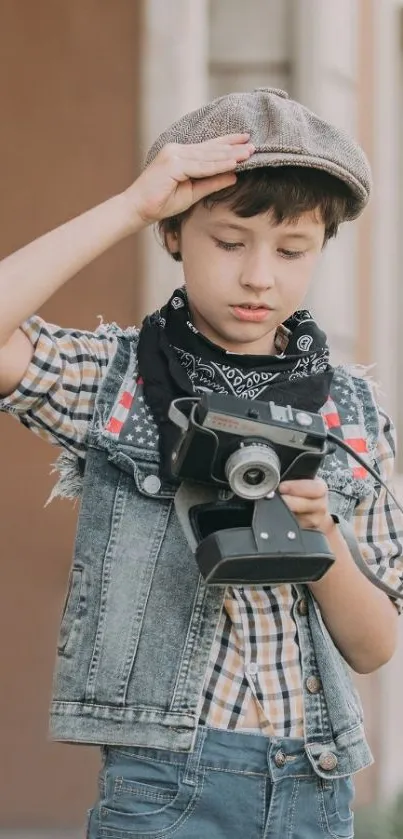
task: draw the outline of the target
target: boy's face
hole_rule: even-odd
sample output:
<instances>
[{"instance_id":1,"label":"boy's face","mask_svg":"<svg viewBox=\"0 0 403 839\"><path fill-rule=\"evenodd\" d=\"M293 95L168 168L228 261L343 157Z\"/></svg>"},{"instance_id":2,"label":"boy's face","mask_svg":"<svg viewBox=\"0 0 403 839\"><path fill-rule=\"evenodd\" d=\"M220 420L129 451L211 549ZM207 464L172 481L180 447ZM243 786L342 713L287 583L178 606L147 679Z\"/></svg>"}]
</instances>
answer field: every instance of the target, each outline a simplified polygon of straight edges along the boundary
<instances>
[{"instance_id":1,"label":"boy's face","mask_svg":"<svg viewBox=\"0 0 403 839\"><path fill-rule=\"evenodd\" d=\"M316 213L305 213L295 222L276 225L267 213L247 218L240 218L224 204L218 204L209 210L200 202L182 224L179 236L168 234L168 242L170 249L181 253L190 309L194 325L211 341L234 353L272 354L274 350L274 338L277 327L302 305L324 242L325 226Z\"/></svg>"}]
</instances>

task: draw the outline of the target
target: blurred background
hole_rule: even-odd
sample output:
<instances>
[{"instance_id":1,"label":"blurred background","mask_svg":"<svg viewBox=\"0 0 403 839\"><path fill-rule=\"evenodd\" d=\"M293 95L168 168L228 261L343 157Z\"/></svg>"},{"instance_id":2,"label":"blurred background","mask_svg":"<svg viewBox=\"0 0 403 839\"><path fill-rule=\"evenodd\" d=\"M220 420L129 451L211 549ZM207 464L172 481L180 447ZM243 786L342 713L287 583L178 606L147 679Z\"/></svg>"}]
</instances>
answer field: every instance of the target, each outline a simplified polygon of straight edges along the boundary
<instances>
[{"instance_id":1,"label":"blurred background","mask_svg":"<svg viewBox=\"0 0 403 839\"><path fill-rule=\"evenodd\" d=\"M364 147L372 163L375 185L373 201L363 217L327 246L309 303L328 334L336 360L374 365L373 376L381 383L383 404L392 412L403 440L403 353L399 344L402 307L402 194L403 1L393 0L202 0L0 0L0 184L0 256L4 256L42 233L126 187L138 175L145 152L157 134L180 115L217 95L264 86L280 87L329 120L350 131ZM30 434L9 417L0 416L0 507L1 537L0 594L0 837L77 839L83 836L84 815L96 795L97 750L49 743L47 719L57 629L69 570L77 509L65 501L43 508L54 481L49 470L58 453ZM163 253L152 231L117 246L79 275L44 307L41 314L51 322L88 329L96 328L98 315L125 325L140 321L145 312L163 301L180 276L180 269ZM365 706L367 730L377 763L357 777L357 837L382 839L403 836L396 797L403 786L403 644L392 662L374 675L359 678L358 683Z\"/></svg>"}]
</instances>

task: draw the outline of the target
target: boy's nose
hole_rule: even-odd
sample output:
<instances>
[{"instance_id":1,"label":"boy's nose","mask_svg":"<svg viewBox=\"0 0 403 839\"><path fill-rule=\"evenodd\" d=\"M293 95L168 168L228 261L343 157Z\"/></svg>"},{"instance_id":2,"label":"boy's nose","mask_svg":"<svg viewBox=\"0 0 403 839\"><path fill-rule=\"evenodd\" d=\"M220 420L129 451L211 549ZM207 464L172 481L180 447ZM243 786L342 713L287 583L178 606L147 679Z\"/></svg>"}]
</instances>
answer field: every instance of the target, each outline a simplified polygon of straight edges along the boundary
<instances>
[{"instance_id":1,"label":"boy's nose","mask_svg":"<svg viewBox=\"0 0 403 839\"><path fill-rule=\"evenodd\" d=\"M257 290L262 291L273 287L275 283L274 278L271 273L265 272L266 273L261 273L250 275L243 284L247 287Z\"/></svg>"},{"instance_id":2,"label":"boy's nose","mask_svg":"<svg viewBox=\"0 0 403 839\"><path fill-rule=\"evenodd\" d=\"M262 291L271 288L275 285L275 276L274 267L270 264L269 259L260 257L253 260L245 268L242 279L242 285L258 291Z\"/></svg>"}]
</instances>

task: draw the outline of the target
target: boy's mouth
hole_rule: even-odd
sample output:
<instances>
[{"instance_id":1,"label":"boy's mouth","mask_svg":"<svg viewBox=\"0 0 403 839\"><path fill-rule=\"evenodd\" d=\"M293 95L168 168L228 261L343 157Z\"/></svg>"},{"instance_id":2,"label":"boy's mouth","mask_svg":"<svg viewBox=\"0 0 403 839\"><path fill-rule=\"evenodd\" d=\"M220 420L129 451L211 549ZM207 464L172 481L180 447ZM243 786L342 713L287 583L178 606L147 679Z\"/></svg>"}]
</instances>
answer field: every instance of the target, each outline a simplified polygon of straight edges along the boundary
<instances>
[{"instance_id":1,"label":"boy's mouth","mask_svg":"<svg viewBox=\"0 0 403 839\"><path fill-rule=\"evenodd\" d=\"M242 303L237 305L231 306L231 308L236 318L243 321L254 322L261 322L267 318L272 310L265 304L260 304Z\"/></svg>"}]
</instances>

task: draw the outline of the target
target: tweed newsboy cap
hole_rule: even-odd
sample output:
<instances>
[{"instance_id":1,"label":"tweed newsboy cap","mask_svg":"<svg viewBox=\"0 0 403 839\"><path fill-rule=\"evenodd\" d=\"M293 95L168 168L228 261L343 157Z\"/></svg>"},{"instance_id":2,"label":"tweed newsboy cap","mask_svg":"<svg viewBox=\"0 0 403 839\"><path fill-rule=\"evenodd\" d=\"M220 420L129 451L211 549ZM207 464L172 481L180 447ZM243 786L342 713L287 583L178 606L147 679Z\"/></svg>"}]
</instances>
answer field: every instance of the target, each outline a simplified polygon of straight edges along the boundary
<instances>
[{"instance_id":1,"label":"tweed newsboy cap","mask_svg":"<svg viewBox=\"0 0 403 839\"><path fill-rule=\"evenodd\" d=\"M239 163L235 171L249 170L261 167L297 166L314 168L326 171L345 183L350 189L351 196L346 213L346 219L356 218L364 208L369 199L371 188L371 171L365 154L349 135L321 118L299 103L289 98L285 91L269 88L258 88L250 92L225 95L182 117L161 134L149 150L146 160L146 165L150 164L166 143L196 143L232 133L249 132L256 151L248 160Z\"/></svg>"}]
</instances>

